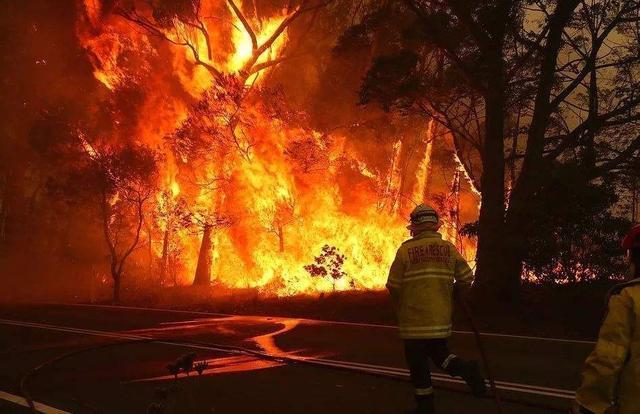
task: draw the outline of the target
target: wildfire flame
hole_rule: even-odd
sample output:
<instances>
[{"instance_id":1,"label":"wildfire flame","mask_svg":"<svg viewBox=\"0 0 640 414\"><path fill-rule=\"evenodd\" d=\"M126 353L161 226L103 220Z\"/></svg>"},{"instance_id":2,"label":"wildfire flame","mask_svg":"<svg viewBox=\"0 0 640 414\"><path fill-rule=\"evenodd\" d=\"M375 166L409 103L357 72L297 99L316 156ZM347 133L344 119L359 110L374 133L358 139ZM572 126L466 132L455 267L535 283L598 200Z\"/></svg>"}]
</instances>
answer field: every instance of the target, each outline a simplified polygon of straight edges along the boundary
<instances>
[{"instance_id":1,"label":"wildfire flame","mask_svg":"<svg viewBox=\"0 0 640 414\"><path fill-rule=\"evenodd\" d=\"M402 178L399 165L406 152L401 139L393 146L388 171L382 171L371 165L348 146L346 136L334 133L329 139L321 133L274 118L261 99L243 97L270 70L266 63L277 60L286 48L288 33L286 27L257 59L256 45L264 45L297 10L259 17L244 13L244 23L229 3L219 0L202 0L203 18L192 23L198 30L173 21L174 32L161 26L157 33L144 30L117 14L104 12L99 0L85 0L80 5L77 33L93 64L95 77L114 95L130 84L142 85L147 93L137 116L138 141L163 152L162 172L155 203L149 214L155 221L160 235L152 242L165 283L191 283L198 272L211 273L214 282L232 288L257 288L266 293L280 295L354 289L379 289L384 286L389 266L399 244L407 238L406 215L415 204L428 199L433 148L432 135L433 123L426 124L421 139L425 147L418 161L418 176L408 201L401 198ZM240 91L242 110L251 121L237 126L232 111L207 109L200 119L208 128L224 130L229 143L223 152L210 151L201 161L177 151L165 140L193 119L193 106L180 97L166 79L175 79L195 101L204 101L212 90L219 95L233 87ZM336 247L346 258L338 278L314 276L305 270L305 265L318 261L324 245ZM446 227L445 235L459 246L470 259L475 248L471 242L460 243L455 225ZM347 192L336 185L346 178L354 183ZM206 15L224 14L223 22L205 19ZM252 73L242 73L254 58L253 68L265 67ZM83 145L89 154L96 151L83 137ZM240 86L223 81L233 77L240 80ZM159 70L151 64L163 61L164 66ZM247 29L246 24L253 28L255 41ZM460 191L459 181L452 191ZM242 2L234 5L243 11Z\"/></svg>"}]
</instances>

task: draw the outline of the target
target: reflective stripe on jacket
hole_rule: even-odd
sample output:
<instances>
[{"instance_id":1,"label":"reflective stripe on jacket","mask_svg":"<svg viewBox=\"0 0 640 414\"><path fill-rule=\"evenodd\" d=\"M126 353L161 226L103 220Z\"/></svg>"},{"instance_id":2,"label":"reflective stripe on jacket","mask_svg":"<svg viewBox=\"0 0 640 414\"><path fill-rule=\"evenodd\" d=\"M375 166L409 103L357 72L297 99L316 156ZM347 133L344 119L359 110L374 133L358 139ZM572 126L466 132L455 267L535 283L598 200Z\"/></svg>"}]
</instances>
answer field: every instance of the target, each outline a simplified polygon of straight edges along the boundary
<instances>
[{"instance_id":1,"label":"reflective stripe on jacket","mask_svg":"<svg viewBox=\"0 0 640 414\"><path fill-rule=\"evenodd\" d=\"M579 404L596 414L615 412L619 414L640 414L640 329L638 325L640 321L640 279L636 279L630 282L620 285L612 290L608 305L608 312L600 330L599 337L594 350L585 362L581 387L577 390L576 399Z\"/></svg>"},{"instance_id":2,"label":"reflective stripe on jacket","mask_svg":"<svg viewBox=\"0 0 640 414\"><path fill-rule=\"evenodd\" d=\"M396 306L399 334L403 339L420 338L444 338L451 335L452 297L454 282L470 285L473 278L472 270L456 249L454 245L442 239L441 235L434 231L426 231L403 243L398 250L391 267L386 285L390 292Z\"/></svg>"}]
</instances>

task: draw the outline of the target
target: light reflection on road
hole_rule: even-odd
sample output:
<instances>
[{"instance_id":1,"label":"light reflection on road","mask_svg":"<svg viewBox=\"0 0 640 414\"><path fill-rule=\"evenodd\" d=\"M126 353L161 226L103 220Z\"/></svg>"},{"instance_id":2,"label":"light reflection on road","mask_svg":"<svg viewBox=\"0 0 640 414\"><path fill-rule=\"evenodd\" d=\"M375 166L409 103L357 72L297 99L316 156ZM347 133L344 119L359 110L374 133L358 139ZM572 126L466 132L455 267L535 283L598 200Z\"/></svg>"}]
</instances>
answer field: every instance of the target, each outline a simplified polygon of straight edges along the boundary
<instances>
[{"instance_id":1,"label":"light reflection on road","mask_svg":"<svg viewBox=\"0 0 640 414\"><path fill-rule=\"evenodd\" d=\"M286 350L282 349L277 343L278 336L291 331L302 324L314 323L305 320L290 318L257 317L245 316L230 316L218 318L207 318L183 321L161 323L156 327L146 329L127 331L128 334L142 334L155 337L164 338L170 336L175 339L176 335L185 336L208 334L223 335L229 337L242 337L247 330L258 328L263 331L267 328L273 328L269 332L240 339L245 342L250 342L257 346L257 350L274 357L285 357L303 360L307 358L316 358L320 355L301 355L302 349ZM201 375L210 375L257 370L283 366L283 362L264 359L250 355L236 355L206 359L208 366ZM148 381L171 380L176 377L168 374L148 378L138 379L132 382ZM186 375L182 374L177 378L186 378ZM194 370L191 375L198 375ZM210 345L214 346L215 338ZM198 363L205 360L197 359Z\"/></svg>"}]
</instances>

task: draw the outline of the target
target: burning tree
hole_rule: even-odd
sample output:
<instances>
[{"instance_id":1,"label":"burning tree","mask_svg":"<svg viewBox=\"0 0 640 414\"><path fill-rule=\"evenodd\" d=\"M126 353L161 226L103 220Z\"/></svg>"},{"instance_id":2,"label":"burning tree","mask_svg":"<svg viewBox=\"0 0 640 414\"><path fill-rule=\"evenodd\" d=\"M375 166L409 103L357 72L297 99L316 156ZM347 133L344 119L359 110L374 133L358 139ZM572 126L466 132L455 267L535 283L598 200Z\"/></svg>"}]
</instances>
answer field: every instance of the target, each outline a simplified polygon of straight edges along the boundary
<instances>
[{"instance_id":1,"label":"burning tree","mask_svg":"<svg viewBox=\"0 0 640 414\"><path fill-rule=\"evenodd\" d=\"M121 0L115 2L114 9L116 13L147 31L151 35L175 45L188 48L196 64L205 67L216 80L223 80L225 76L224 70L214 66L215 58L212 47L212 39L203 18L204 1L198 0L142 2L134 0ZM249 36L251 43L250 50L242 60L233 67L237 74L241 86L251 77L263 70L276 65L286 60L284 56L272 57L268 53L290 25L302 15L325 6L332 1L315 3L304 0L299 4L291 2L284 18L275 26L270 34L259 37L254 26L234 0L226 0L232 16L225 16L221 21L233 24L235 29L242 30ZM207 57L201 55L200 42L204 42ZM221 14L228 14L223 10L214 10ZM224 2L219 3L224 9ZM234 19L238 22L236 27Z\"/></svg>"},{"instance_id":2,"label":"burning tree","mask_svg":"<svg viewBox=\"0 0 640 414\"><path fill-rule=\"evenodd\" d=\"M321 141L320 142L316 139L310 137L297 141L291 142L284 152L284 154L292 160L300 168L303 173L311 173L326 170L329 166L329 160L326 152L331 143Z\"/></svg>"},{"instance_id":3,"label":"burning tree","mask_svg":"<svg viewBox=\"0 0 640 414\"><path fill-rule=\"evenodd\" d=\"M246 130L253 125L252 113L243 109L242 104L257 77L258 73L285 60L285 57L265 57L285 31L301 14L321 8L326 2L309 6L305 0L286 15L266 39L259 41L255 31L250 22L233 0L227 0L229 8L251 40L251 52L242 65L235 67L237 73L227 74L213 65L209 35L200 17L203 4L198 1L187 1L188 7L179 10L174 8L169 9L153 10L150 17L139 11L131 4L118 8L118 13L127 19L143 27L152 34L177 45L185 46L190 49L197 64L205 67L213 75L214 84L190 110L188 116L177 130L169 137L178 156L191 162L198 160L200 165L207 164L206 168L190 168L195 172L215 168L224 170L237 161L229 149L234 149L243 161L250 162L253 143L251 133ZM201 209L199 213L194 215L202 234L202 241L193 285L208 285L211 280L211 264L212 235L215 229L231 226L230 217L218 215L217 211L220 207L219 202L215 208ZM284 228L293 221L294 207L289 203L281 203L266 215L271 215L267 229L278 236L280 251L284 251ZM207 59L212 63L207 63L201 59L197 49L198 37L203 37L207 46ZM210 184L197 184L205 193L211 191ZM245 86L252 76L251 86ZM220 202L221 194L216 196Z\"/></svg>"},{"instance_id":4,"label":"burning tree","mask_svg":"<svg viewBox=\"0 0 640 414\"><path fill-rule=\"evenodd\" d=\"M264 212L261 220L267 232L274 234L278 238L279 253L285 253L285 231L286 227L294 223L296 219L296 207L294 198L292 196L288 196L283 199L278 200L275 206L269 208Z\"/></svg>"},{"instance_id":5,"label":"burning tree","mask_svg":"<svg viewBox=\"0 0 640 414\"><path fill-rule=\"evenodd\" d=\"M190 109L188 116L179 127L165 138L169 143L176 158L184 161L180 164L188 177L187 183L198 195L189 208L192 210L190 217L198 233L202 235L193 285L210 285L211 281L213 238L215 230L231 226L233 220L228 216L220 213L224 196L225 185L229 182L228 172L229 165L233 160L232 148L237 150L236 154L241 154L245 159L249 158L251 143L247 140L241 141L238 137L236 127L250 123L236 104L241 88L234 77L226 77L204 93L203 97Z\"/></svg>"},{"instance_id":6,"label":"burning tree","mask_svg":"<svg viewBox=\"0 0 640 414\"><path fill-rule=\"evenodd\" d=\"M248 18L233 0L227 0L228 8L232 15L228 17L233 29L242 30L249 36L251 43L251 50L225 68L216 67L211 45L212 41L203 19L204 5L201 0L183 0L179 2L164 1L140 4L135 0L122 0L115 3L114 9L116 13L144 29L151 35L167 41L172 44L185 47L190 51L195 64L205 67L213 78L213 85L191 110L189 116L183 123L181 129L204 133L214 138L230 142L246 160L249 160L252 143L249 135L243 127L247 122L243 120L242 103L261 72L286 60L287 56L273 56L272 52L289 26L303 14L322 8L333 0L316 3L304 0L297 5L290 1L286 14L278 23L273 25L272 32L263 36L258 36L256 29ZM207 55L204 59L200 53L201 39L206 46Z\"/></svg>"}]
</instances>

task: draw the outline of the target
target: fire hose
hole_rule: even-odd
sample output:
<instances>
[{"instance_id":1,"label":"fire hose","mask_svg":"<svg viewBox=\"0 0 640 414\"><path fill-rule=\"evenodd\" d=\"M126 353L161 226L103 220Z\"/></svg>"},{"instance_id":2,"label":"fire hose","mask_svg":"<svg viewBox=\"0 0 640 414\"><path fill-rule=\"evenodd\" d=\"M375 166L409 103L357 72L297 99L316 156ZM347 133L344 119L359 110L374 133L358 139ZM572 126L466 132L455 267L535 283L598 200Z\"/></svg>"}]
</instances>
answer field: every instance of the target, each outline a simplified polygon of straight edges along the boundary
<instances>
[{"instance_id":1,"label":"fire hose","mask_svg":"<svg viewBox=\"0 0 640 414\"><path fill-rule=\"evenodd\" d=\"M89 352L112 347L124 346L139 343L154 343L168 345L184 346L239 355L250 355L258 358L287 364L316 366L320 368L352 372L355 368L344 366L332 366L322 362L298 357L289 357L281 355L272 355L268 353L247 348L229 345L195 341L187 341L175 339L164 339L144 337L131 337L124 341L112 342L78 349L62 354L42 363L29 371L21 378L20 387L22 394L29 405L32 413L37 413L29 388L29 381L46 368L67 359ZM563 409L544 404L523 401L519 399L509 398L505 399L498 397L497 388L492 376L488 374L494 395L493 396L499 406L499 413L503 414L501 401L506 401L523 406L544 409L548 412L567 412ZM365 372L367 375L401 381L407 380L395 374L376 372ZM483 360L487 362L486 353L482 345ZM455 388L445 388L450 391L461 392ZM478 338L481 336L473 326ZM471 315L467 308L464 313Z\"/></svg>"},{"instance_id":2,"label":"fire hose","mask_svg":"<svg viewBox=\"0 0 640 414\"><path fill-rule=\"evenodd\" d=\"M28 404L32 413L38 414L29 387L30 380L46 368L67 359L89 352L112 347L124 346L139 343L150 343L194 347L239 355L250 355L258 358L287 364L315 366L319 368L350 372L354 369L346 366L333 366L317 361L296 357L290 357L279 355L273 355L263 352L242 347L204 342L167 339L140 338L123 341L113 342L78 349L62 354L42 363L25 374L20 381L20 390ZM558 412L563 413L567 411L553 406L507 398L506 401L523 406L544 409L548 412ZM407 381L396 375L385 373L365 372L365 375L402 381ZM494 394L493 396L499 406L499 413L503 414L500 396L496 399L498 394L495 384L489 375ZM444 388L454 392L462 392L458 388Z\"/></svg>"},{"instance_id":3,"label":"fire hose","mask_svg":"<svg viewBox=\"0 0 640 414\"><path fill-rule=\"evenodd\" d=\"M204 342L166 339L160 339L144 337L132 337L124 341L106 343L74 350L55 357L42 363L29 371L21 378L20 385L21 392L30 407L31 413L38 413L29 389L29 383L35 376L46 368L67 359L81 354L106 348L130 345L138 343L152 343L192 347L233 354L250 355L261 359L270 360L286 364L300 364L344 371L353 371L353 368L342 366L331 366L312 359L308 360L298 357L290 357L279 355L272 355L264 352L242 347ZM548 412L564 412L566 410L543 404L528 402L508 398L507 401L520 405L544 409ZM502 399L498 395L497 388L492 376L488 374L493 392L500 414L504 413L501 403ZM377 377L406 381L395 374L370 372L366 372L365 374ZM484 347L480 345L486 367L489 368ZM460 389L446 388L454 392L460 392ZM478 338L481 336L473 325ZM464 313L470 314L467 308ZM483 343L479 339L479 344Z\"/></svg>"},{"instance_id":4,"label":"fire hose","mask_svg":"<svg viewBox=\"0 0 640 414\"><path fill-rule=\"evenodd\" d=\"M136 340L131 340L113 343L113 342L77 349L67 352L45 361L37 366L31 369L21 377L19 385L20 391L27 403L32 414L38 414L40 413L36 408L34 400L29 391L28 383L34 376L45 368L67 359L92 351L137 343L143 343L156 342L152 339L134 339Z\"/></svg>"},{"instance_id":5,"label":"fire hose","mask_svg":"<svg viewBox=\"0 0 640 414\"><path fill-rule=\"evenodd\" d=\"M468 304L462 295L458 295L460 305L465 315L469 322L485 369L496 406L498 414L504 414L501 397L495 382L494 376L493 376L487 353L479 330L478 329Z\"/></svg>"}]
</instances>

